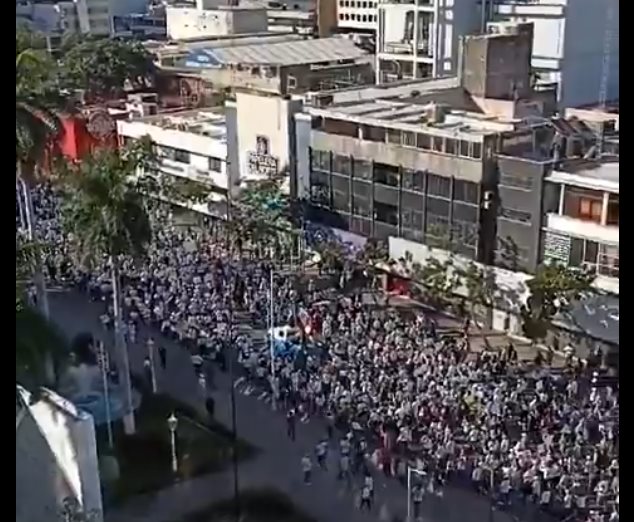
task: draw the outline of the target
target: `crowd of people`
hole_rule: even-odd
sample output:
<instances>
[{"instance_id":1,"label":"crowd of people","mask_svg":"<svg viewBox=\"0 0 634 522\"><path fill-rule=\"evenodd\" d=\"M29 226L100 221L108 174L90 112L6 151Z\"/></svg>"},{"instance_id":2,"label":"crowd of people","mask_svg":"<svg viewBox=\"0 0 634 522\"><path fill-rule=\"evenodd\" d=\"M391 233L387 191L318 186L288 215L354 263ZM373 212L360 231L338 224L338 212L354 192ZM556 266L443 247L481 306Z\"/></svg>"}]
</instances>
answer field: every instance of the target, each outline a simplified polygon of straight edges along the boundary
<instances>
[{"instance_id":1,"label":"crowd of people","mask_svg":"<svg viewBox=\"0 0 634 522\"><path fill-rule=\"evenodd\" d=\"M172 227L164 210L156 209L154 219L164 224L156 228L148 257L141 266L125 259L122 268L122 299L128 337L133 337L138 321L153 325L165 335L179 340L195 357L223 362L236 351L243 382L268 394L288 413L289 437L293 439L295 418L321 417L327 426L326 440L314 450L319 467L325 467L329 439L343 433L339 449L338 473L345 479L357 472L362 478L361 505L369 510L373 496L372 467L405 482L408 465L418 469L412 499L417 510L423 491L442 488L447 482L462 483L488 495L499 507L531 502L557 518L593 522L618 522L619 490L619 397L617 385L602 386L580 366L552 373L544 363L527 366L518 361L512 345L501 351L470 352L468 334L441 335L433 319L421 313L409 318L390 308L375 308L364 305L362 293L329 300L310 283L291 276L275 276L273 292L274 325L292 323L301 333L297 349L276 357L272 366L267 343L258 344L245 337L233 337L231 326L236 310L249 314L254 324L269 325L271 262L240 256L202 231ZM40 238L50 246L45 264L49 279L74 284L96 299L104 299L111 293L109 268L105 259L88 269L75 263L71 243L59 226L56 194L46 187L33 193ZM306 482L311 482L312 458L307 454L301 462ZM113 306L108 304L103 323L112 321Z\"/></svg>"}]
</instances>

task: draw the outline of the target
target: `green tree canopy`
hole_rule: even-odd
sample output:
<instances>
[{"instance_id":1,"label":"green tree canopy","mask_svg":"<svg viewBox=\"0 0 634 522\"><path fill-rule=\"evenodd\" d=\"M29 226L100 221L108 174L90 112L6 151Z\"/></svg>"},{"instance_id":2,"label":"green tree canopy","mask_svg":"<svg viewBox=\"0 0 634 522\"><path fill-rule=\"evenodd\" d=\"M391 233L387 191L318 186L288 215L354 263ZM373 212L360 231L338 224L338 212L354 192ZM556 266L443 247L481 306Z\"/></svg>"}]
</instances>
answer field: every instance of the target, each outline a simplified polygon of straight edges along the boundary
<instances>
[{"instance_id":1,"label":"green tree canopy","mask_svg":"<svg viewBox=\"0 0 634 522\"><path fill-rule=\"evenodd\" d=\"M80 89L85 90L89 98L95 100L112 99L120 96L126 89L139 89L146 88L152 85L155 71L152 55L148 52L141 42L115 39L104 39L84 38L70 41L63 48L59 62L62 85L70 89Z\"/></svg>"},{"instance_id":2,"label":"green tree canopy","mask_svg":"<svg viewBox=\"0 0 634 522\"><path fill-rule=\"evenodd\" d=\"M560 264L540 265L534 277L526 283L530 292L526 305L522 309L522 314L525 334L532 339L543 339L551 326L553 318L561 312L567 311L573 303L592 291L592 285L595 275L583 270L565 266Z\"/></svg>"}]
</instances>

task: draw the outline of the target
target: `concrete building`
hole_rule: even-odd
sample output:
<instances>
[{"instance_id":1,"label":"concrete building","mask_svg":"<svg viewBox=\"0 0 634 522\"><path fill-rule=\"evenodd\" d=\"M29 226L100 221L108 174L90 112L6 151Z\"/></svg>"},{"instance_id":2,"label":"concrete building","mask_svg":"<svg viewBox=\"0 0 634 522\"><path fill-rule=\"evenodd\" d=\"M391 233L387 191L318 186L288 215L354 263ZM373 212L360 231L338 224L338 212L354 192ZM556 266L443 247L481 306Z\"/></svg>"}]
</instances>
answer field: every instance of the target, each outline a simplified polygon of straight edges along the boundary
<instances>
[{"instance_id":1,"label":"concrete building","mask_svg":"<svg viewBox=\"0 0 634 522\"><path fill-rule=\"evenodd\" d=\"M339 33L346 32L365 33L374 34L377 28L378 14L378 0L337 0L337 28Z\"/></svg>"},{"instance_id":2,"label":"concrete building","mask_svg":"<svg viewBox=\"0 0 634 522\"><path fill-rule=\"evenodd\" d=\"M16 23L26 25L47 35L60 36L67 33L73 33L88 34L94 36L111 36L115 35L114 22L115 17L124 17L128 15L145 13L147 5L146 0L72 0L57 2L50 2L33 0L16 2Z\"/></svg>"},{"instance_id":3,"label":"concrete building","mask_svg":"<svg viewBox=\"0 0 634 522\"><path fill-rule=\"evenodd\" d=\"M30 393L17 385L16 396L16 520L23 522L35 522L65 519L61 513L66 501L71 500L86 513L90 514L95 522L103 521L101 489L93 418L53 392L46 390L34 402Z\"/></svg>"},{"instance_id":4,"label":"concrete building","mask_svg":"<svg viewBox=\"0 0 634 522\"><path fill-rule=\"evenodd\" d=\"M373 76L371 57L349 40L342 38L304 39L298 36L265 35L210 40L189 45L170 45L160 51L163 72L170 71L177 73L194 73L217 89L244 90L282 95L302 93L306 91L366 84L372 82Z\"/></svg>"},{"instance_id":5,"label":"concrete building","mask_svg":"<svg viewBox=\"0 0 634 522\"><path fill-rule=\"evenodd\" d=\"M222 108L216 108L155 115L137 119L117 121L117 129L120 141L134 140L148 136L152 141L159 164L158 168L161 175L179 177L206 185L209 190L209 203L196 206L195 210L209 214L225 215L227 195L232 186L236 187L240 184L236 166L231 164L228 159L227 130L227 119Z\"/></svg>"},{"instance_id":6,"label":"concrete building","mask_svg":"<svg viewBox=\"0 0 634 522\"><path fill-rule=\"evenodd\" d=\"M619 98L619 0L597 0L489 0L493 20L505 20L517 22L532 22L535 26L532 65L542 83L557 83L559 90L559 103L561 108L574 107L597 102L600 98L601 77L605 70L607 76L606 91L606 101L615 100Z\"/></svg>"},{"instance_id":7,"label":"concrete building","mask_svg":"<svg viewBox=\"0 0 634 522\"><path fill-rule=\"evenodd\" d=\"M381 83L409 79L433 78L454 75L458 68L459 40L460 36L475 33L480 26L480 18L479 0L379 0L377 7L376 66L376 82Z\"/></svg>"}]
</instances>

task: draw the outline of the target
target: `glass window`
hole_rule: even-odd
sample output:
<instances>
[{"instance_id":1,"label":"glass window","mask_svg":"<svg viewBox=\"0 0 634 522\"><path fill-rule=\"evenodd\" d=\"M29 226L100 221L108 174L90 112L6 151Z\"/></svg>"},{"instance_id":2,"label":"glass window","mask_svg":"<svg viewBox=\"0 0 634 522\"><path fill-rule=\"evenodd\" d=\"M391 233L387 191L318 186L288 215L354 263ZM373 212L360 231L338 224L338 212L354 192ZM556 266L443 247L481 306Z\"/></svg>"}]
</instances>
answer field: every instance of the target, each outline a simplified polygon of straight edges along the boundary
<instances>
[{"instance_id":1,"label":"glass window","mask_svg":"<svg viewBox=\"0 0 634 522\"><path fill-rule=\"evenodd\" d=\"M448 154L452 154L452 155L456 154L456 148L457 150L456 144L456 140L450 138L446 138L445 141L445 152Z\"/></svg>"},{"instance_id":2,"label":"glass window","mask_svg":"<svg viewBox=\"0 0 634 522\"><path fill-rule=\"evenodd\" d=\"M500 174L500 185L508 187L524 189L531 189L533 180L531 176L514 175L504 174ZM557 206L558 204L558 198L557 200Z\"/></svg>"},{"instance_id":3,"label":"glass window","mask_svg":"<svg viewBox=\"0 0 634 522\"><path fill-rule=\"evenodd\" d=\"M387 138L387 142L389 143L396 144L400 145L402 143L401 138L401 131L396 129L387 128L386 130Z\"/></svg>"},{"instance_id":4,"label":"glass window","mask_svg":"<svg viewBox=\"0 0 634 522\"><path fill-rule=\"evenodd\" d=\"M603 196L601 192L573 187L566 187L564 197L564 215L583 220L592 221L600 224L603 204Z\"/></svg>"},{"instance_id":5,"label":"glass window","mask_svg":"<svg viewBox=\"0 0 634 522\"><path fill-rule=\"evenodd\" d=\"M478 142L474 142L472 145L472 157L477 159L481 159L482 157L482 144Z\"/></svg>"},{"instance_id":6,"label":"glass window","mask_svg":"<svg viewBox=\"0 0 634 522\"><path fill-rule=\"evenodd\" d=\"M449 222L448 218L444 218L439 216L433 215L428 214L427 218L426 229L426 235L431 238L440 239L449 239Z\"/></svg>"},{"instance_id":7,"label":"glass window","mask_svg":"<svg viewBox=\"0 0 634 522\"><path fill-rule=\"evenodd\" d=\"M311 169L317 171L330 172L330 152L311 149Z\"/></svg>"},{"instance_id":8,"label":"glass window","mask_svg":"<svg viewBox=\"0 0 634 522\"><path fill-rule=\"evenodd\" d=\"M430 150L431 146L431 138L429 135L425 134L418 134L417 137L417 147L424 150Z\"/></svg>"},{"instance_id":9,"label":"glass window","mask_svg":"<svg viewBox=\"0 0 634 522\"><path fill-rule=\"evenodd\" d=\"M397 207L393 205L386 204L379 202L375 202L374 208L375 212L375 219L380 222L395 226L399 225L398 224L398 214Z\"/></svg>"},{"instance_id":10,"label":"glass window","mask_svg":"<svg viewBox=\"0 0 634 522\"><path fill-rule=\"evenodd\" d=\"M619 226L619 195L615 194L610 194L608 202L607 221L607 225L612 225Z\"/></svg>"},{"instance_id":11,"label":"glass window","mask_svg":"<svg viewBox=\"0 0 634 522\"><path fill-rule=\"evenodd\" d=\"M374 163L374 182L381 184L396 187L398 187L399 183L399 169L397 166L379 163Z\"/></svg>"},{"instance_id":12,"label":"glass window","mask_svg":"<svg viewBox=\"0 0 634 522\"><path fill-rule=\"evenodd\" d=\"M445 198L450 198L450 186L451 180L448 178L432 174L428 174L428 182L427 193L431 195L444 197Z\"/></svg>"},{"instance_id":13,"label":"glass window","mask_svg":"<svg viewBox=\"0 0 634 522\"><path fill-rule=\"evenodd\" d=\"M190 162L190 153L187 151L182 150L178 149L174 149L174 160L181 163L185 163L189 164Z\"/></svg>"},{"instance_id":14,"label":"glass window","mask_svg":"<svg viewBox=\"0 0 634 522\"><path fill-rule=\"evenodd\" d=\"M599 251L598 270L599 274L610 277L619 277L619 246L614 245L599 244Z\"/></svg>"},{"instance_id":15,"label":"glass window","mask_svg":"<svg viewBox=\"0 0 634 522\"><path fill-rule=\"evenodd\" d=\"M406 146L416 147L416 134L412 132L404 131L402 133L402 143L405 147Z\"/></svg>"},{"instance_id":16,"label":"glass window","mask_svg":"<svg viewBox=\"0 0 634 522\"><path fill-rule=\"evenodd\" d=\"M436 136L432 136L432 150L438 152L442 152L443 150L443 138L441 137Z\"/></svg>"},{"instance_id":17,"label":"glass window","mask_svg":"<svg viewBox=\"0 0 634 522\"><path fill-rule=\"evenodd\" d=\"M328 186L321 184L311 183L310 192L310 197L311 203L317 206L328 207L330 206L330 198Z\"/></svg>"},{"instance_id":18,"label":"glass window","mask_svg":"<svg viewBox=\"0 0 634 522\"><path fill-rule=\"evenodd\" d=\"M355 178L370 180L372 179L372 163L364 160L353 159L353 174Z\"/></svg>"},{"instance_id":19,"label":"glass window","mask_svg":"<svg viewBox=\"0 0 634 522\"><path fill-rule=\"evenodd\" d=\"M221 170L222 160L218 158L212 157L208 157L208 162L209 170L215 172L221 172Z\"/></svg>"},{"instance_id":20,"label":"glass window","mask_svg":"<svg viewBox=\"0 0 634 522\"><path fill-rule=\"evenodd\" d=\"M598 257L598 250L599 244L594 241L585 241L584 258L584 266L592 271L596 270L597 263Z\"/></svg>"},{"instance_id":21,"label":"glass window","mask_svg":"<svg viewBox=\"0 0 634 522\"><path fill-rule=\"evenodd\" d=\"M479 203L478 202L478 188L477 184L472 182L461 180L454 180L454 200L475 204Z\"/></svg>"},{"instance_id":22,"label":"glass window","mask_svg":"<svg viewBox=\"0 0 634 522\"><path fill-rule=\"evenodd\" d=\"M333 209L344 212L349 212L350 206L349 195L343 191L337 190L333 188Z\"/></svg>"},{"instance_id":23,"label":"glass window","mask_svg":"<svg viewBox=\"0 0 634 522\"><path fill-rule=\"evenodd\" d=\"M346 175L351 175L352 169L352 162L350 157L333 154L333 172L334 172Z\"/></svg>"},{"instance_id":24,"label":"glass window","mask_svg":"<svg viewBox=\"0 0 634 522\"><path fill-rule=\"evenodd\" d=\"M383 142L383 144L386 140L386 133L384 128L364 125L362 128L363 135L363 139L368 141Z\"/></svg>"},{"instance_id":25,"label":"glass window","mask_svg":"<svg viewBox=\"0 0 634 522\"><path fill-rule=\"evenodd\" d=\"M462 140L461 139L460 144L459 155L465 157L469 157L470 142Z\"/></svg>"},{"instance_id":26,"label":"glass window","mask_svg":"<svg viewBox=\"0 0 634 522\"><path fill-rule=\"evenodd\" d=\"M527 224L531 224L531 213L514 209L502 207L500 210L500 216L504 218L509 220Z\"/></svg>"}]
</instances>

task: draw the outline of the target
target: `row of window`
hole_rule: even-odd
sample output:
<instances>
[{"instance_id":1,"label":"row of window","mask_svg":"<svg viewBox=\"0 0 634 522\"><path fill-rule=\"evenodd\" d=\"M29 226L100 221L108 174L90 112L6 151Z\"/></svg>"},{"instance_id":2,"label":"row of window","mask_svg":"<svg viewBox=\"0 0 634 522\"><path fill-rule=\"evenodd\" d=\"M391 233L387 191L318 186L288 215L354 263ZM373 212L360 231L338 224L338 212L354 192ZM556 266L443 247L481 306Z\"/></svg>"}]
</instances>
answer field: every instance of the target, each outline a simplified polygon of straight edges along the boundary
<instances>
[{"instance_id":1,"label":"row of window","mask_svg":"<svg viewBox=\"0 0 634 522\"><path fill-rule=\"evenodd\" d=\"M372 1L368 1L362 0L363 1L351 0L339 0L339 8L349 8L372 9L377 9L377 2Z\"/></svg>"},{"instance_id":2,"label":"row of window","mask_svg":"<svg viewBox=\"0 0 634 522\"><path fill-rule=\"evenodd\" d=\"M582 267L600 275L619 278L619 246L604 244L589 240L578 238L571 238L569 264L574 267Z\"/></svg>"},{"instance_id":3,"label":"row of window","mask_svg":"<svg viewBox=\"0 0 634 522\"><path fill-rule=\"evenodd\" d=\"M406 229L416 231L424 231L427 237L440 242L445 241L473 247L477 246L478 232L478 227L476 223L455 219L450 222L449 218L431 213L429 208L426 214L422 211L418 210L403 208L400 213L400 225ZM330 192L327 186L319 184L312 184L310 195L311 203L316 206L337 212L350 213L356 217L371 218L378 222L395 227L399 226L399 211L397 206L378 201L373 201L371 206L367 198L355 194L351 202L348 194L334 188L332 192L332 202L330 198Z\"/></svg>"},{"instance_id":4,"label":"row of window","mask_svg":"<svg viewBox=\"0 0 634 522\"><path fill-rule=\"evenodd\" d=\"M377 16L373 14L368 15L364 14L363 15L354 13L350 14L346 13L341 13L343 14L339 14L339 21L349 21L367 23L375 23L377 20Z\"/></svg>"},{"instance_id":5,"label":"row of window","mask_svg":"<svg viewBox=\"0 0 634 522\"><path fill-rule=\"evenodd\" d=\"M477 184L472 182L436 175L427 171L418 171L387 164L367 161L318 150L311 150L311 171L338 174L393 187L401 187L405 190L427 194L447 199L452 199L476 205L479 204L479 188Z\"/></svg>"},{"instance_id":6,"label":"row of window","mask_svg":"<svg viewBox=\"0 0 634 522\"><path fill-rule=\"evenodd\" d=\"M187 164L191 164L191 152L180 149L164 146L155 146L153 148L157 157L181 163ZM208 170L215 172L221 172L222 160L214 157L208 157Z\"/></svg>"},{"instance_id":7,"label":"row of window","mask_svg":"<svg viewBox=\"0 0 634 522\"><path fill-rule=\"evenodd\" d=\"M316 118L313 123L313 128L331 134L346 136L373 142L386 143L456 156L478 159L482 159L482 143L426 134L403 130L374 126L324 118Z\"/></svg>"}]
</instances>

